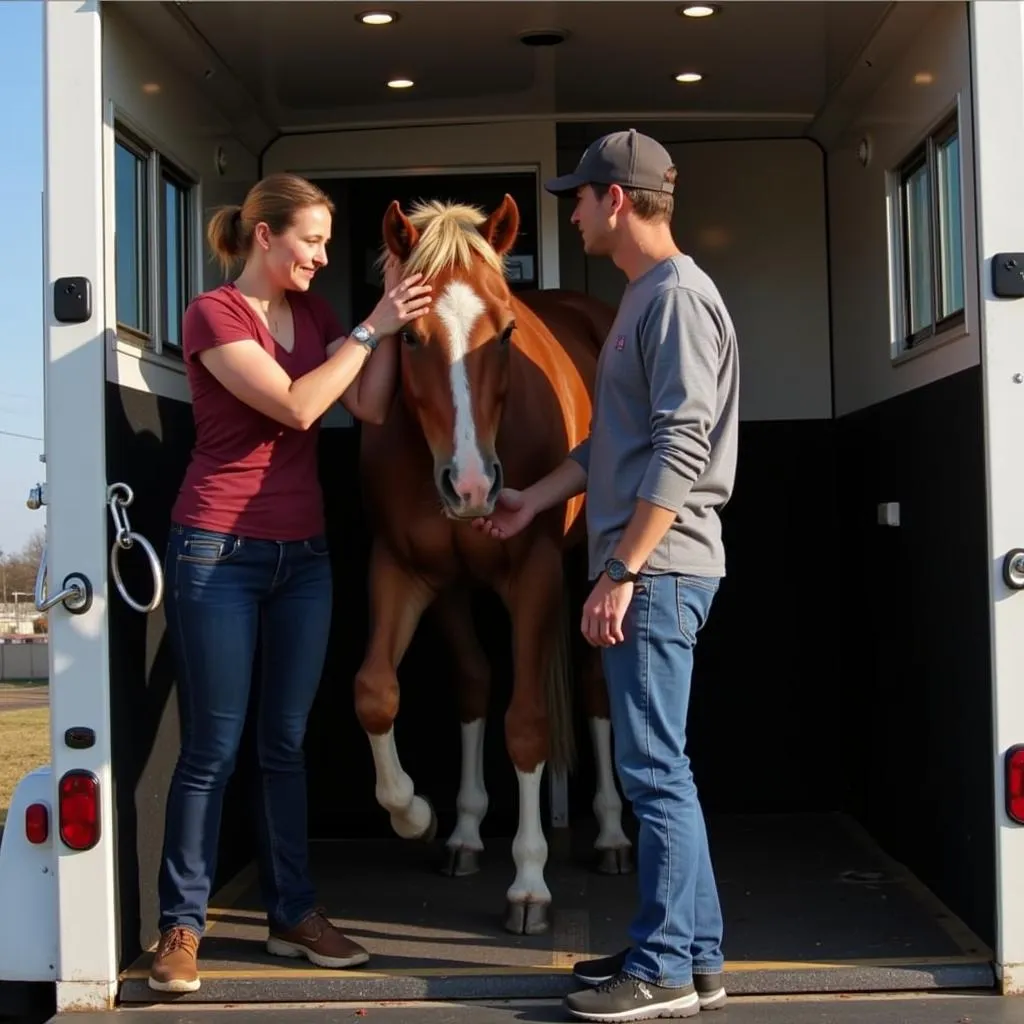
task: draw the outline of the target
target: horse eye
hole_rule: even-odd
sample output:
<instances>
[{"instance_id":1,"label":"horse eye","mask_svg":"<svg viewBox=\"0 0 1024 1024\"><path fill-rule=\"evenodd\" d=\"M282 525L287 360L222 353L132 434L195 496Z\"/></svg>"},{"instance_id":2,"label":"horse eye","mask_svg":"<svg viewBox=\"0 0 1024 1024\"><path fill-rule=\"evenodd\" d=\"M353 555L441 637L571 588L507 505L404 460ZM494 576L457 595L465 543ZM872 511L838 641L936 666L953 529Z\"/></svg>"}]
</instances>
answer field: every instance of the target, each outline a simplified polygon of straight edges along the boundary
<instances>
[{"instance_id":1,"label":"horse eye","mask_svg":"<svg viewBox=\"0 0 1024 1024\"><path fill-rule=\"evenodd\" d=\"M502 345L506 345L510 342L511 336L516 327L515 321L512 321L504 330L500 338L500 342Z\"/></svg>"},{"instance_id":2,"label":"horse eye","mask_svg":"<svg viewBox=\"0 0 1024 1024\"><path fill-rule=\"evenodd\" d=\"M410 347L415 347L417 343L417 340L413 334L405 328L399 331L399 337L404 344Z\"/></svg>"}]
</instances>

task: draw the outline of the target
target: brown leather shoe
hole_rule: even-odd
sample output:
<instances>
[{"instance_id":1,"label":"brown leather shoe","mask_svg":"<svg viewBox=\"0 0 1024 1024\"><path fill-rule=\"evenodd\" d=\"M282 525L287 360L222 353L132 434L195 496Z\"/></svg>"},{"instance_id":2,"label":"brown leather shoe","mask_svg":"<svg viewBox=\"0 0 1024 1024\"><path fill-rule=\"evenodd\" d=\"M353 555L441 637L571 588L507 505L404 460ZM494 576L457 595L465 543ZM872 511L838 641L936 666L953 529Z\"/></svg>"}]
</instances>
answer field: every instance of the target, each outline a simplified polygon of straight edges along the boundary
<instances>
[{"instance_id":1,"label":"brown leather shoe","mask_svg":"<svg viewBox=\"0 0 1024 1024\"><path fill-rule=\"evenodd\" d=\"M186 927L174 927L162 934L151 966L148 983L150 988L157 991L179 993L196 991L200 986L197 964L199 938L196 933Z\"/></svg>"},{"instance_id":2,"label":"brown leather shoe","mask_svg":"<svg viewBox=\"0 0 1024 1024\"><path fill-rule=\"evenodd\" d=\"M365 963L369 958L368 951L346 936L329 921L324 910L318 908L296 927L286 932L271 930L266 947L271 954L290 957L305 957L314 965L326 968L345 968Z\"/></svg>"}]
</instances>

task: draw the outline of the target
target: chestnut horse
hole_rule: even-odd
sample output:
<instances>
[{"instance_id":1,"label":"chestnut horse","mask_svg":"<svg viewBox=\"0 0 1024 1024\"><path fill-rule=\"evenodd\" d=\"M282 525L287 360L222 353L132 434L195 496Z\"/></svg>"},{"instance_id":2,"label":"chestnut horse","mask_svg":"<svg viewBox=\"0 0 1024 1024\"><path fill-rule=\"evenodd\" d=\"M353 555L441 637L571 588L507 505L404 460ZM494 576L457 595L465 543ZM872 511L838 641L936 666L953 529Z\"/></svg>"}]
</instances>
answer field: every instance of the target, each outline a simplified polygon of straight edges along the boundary
<instances>
[{"instance_id":1,"label":"chestnut horse","mask_svg":"<svg viewBox=\"0 0 1024 1024\"><path fill-rule=\"evenodd\" d=\"M584 539L582 495L537 517L528 529L505 543L487 537L470 523L491 512L501 487L523 488L556 467L589 431L595 363L614 311L587 296L558 291L534 292L528 300L511 293L502 259L517 238L520 213L508 195L490 215L462 204L421 203L407 216L394 201L384 215L382 261L397 260L406 274L420 272L433 287L431 311L401 331L401 386L386 422L362 428L361 471L373 539L370 561L370 638L355 686L356 711L369 739L376 772L375 795L400 837L433 838L437 818L401 765L393 730L399 704L397 669L425 611L432 606L455 657L462 736L462 767L455 829L447 841L450 874L471 874L483 847L479 827L488 805L481 756L491 671L472 629L468 586L483 584L498 594L510 614L513 646L513 689L505 720L506 746L519 782L519 820L512 850L516 872L507 894L505 928L516 933L538 934L547 928L551 895L544 876L548 850L540 814L543 769L567 771L574 753L564 551ZM631 871L630 844L621 827L621 804L612 775L608 702L596 650L581 675L596 759L599 869L611 873Z\"/></svg>"}]
</instances>

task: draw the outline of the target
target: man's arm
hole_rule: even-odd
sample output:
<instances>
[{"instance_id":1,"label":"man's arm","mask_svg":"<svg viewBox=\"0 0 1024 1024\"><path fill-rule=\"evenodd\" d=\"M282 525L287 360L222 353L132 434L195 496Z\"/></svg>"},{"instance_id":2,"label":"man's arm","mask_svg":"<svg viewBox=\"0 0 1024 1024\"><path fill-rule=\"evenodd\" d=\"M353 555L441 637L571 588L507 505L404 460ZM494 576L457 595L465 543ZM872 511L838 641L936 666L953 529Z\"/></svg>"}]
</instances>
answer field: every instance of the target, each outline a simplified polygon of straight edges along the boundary
<instances>
[{"instance_id":1,"label":"man's arm","mask_svg":"<svg viewBox=\"0 0 1024 1024\"><path fill-rule=\"evenodd\" d=\"M639 570L680 513L692 486L707 466L710 454L710 433L717 404L719 324L701 297L689 290L676 288L660 297L649 315L640 338L642 356L650 384L652 456L638 491L635 510L613 553L633 571Z\"/></svg>"},{"instance_id":2,"label":"man's arm","mask_svg":"<svg viewBox=\"0 0 1024 1024\"><path fill-rule=\"evenodd\" d=\"M523 496L536 515L585 491L587 480L587 465L589 461L589 438L582 445L570 452L564 461L554 470L524 490Z\"/></svg>"}]
</instances>

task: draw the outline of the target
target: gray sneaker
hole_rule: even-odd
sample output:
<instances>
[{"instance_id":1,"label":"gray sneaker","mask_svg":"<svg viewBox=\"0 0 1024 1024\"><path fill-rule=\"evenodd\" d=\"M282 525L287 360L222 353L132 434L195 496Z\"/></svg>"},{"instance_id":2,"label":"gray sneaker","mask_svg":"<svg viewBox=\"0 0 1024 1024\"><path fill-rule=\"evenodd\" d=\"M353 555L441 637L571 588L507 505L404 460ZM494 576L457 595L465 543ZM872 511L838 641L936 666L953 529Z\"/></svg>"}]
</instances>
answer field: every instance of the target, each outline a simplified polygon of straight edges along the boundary
<instances>
[{"instance_id":1,"label":"gray sneaker","mask_svg":"<svg viewBox=\"0 0 1024 1024\"><path fill-rule=\"evenodd\" d=\"M574 979L583 984L592 987L600 986L617 977L623 970L629 951L629 947L617 953L606 957L582 961L574 965L573 972ZM699 999L701 1009L710 1010L722 1008L726 1002L726 995L721 971L713 974L693 974L693 983Z\"/></svg>"},{"instance_id":2,"label":"gray sneaker","mask_svg":"<svg viewBox=\"0 0 1024 1024\"><path fill-rule=\"evenodd\" d=\"M597 1022L617 1022L690 1017L699 1014L702 1006L693 984L679 988L664 988L631 976L619 975L599 986L570 994L565 1001L565 1007L572 1016L582 1020Z\"/></svg>"}]
</instances>

